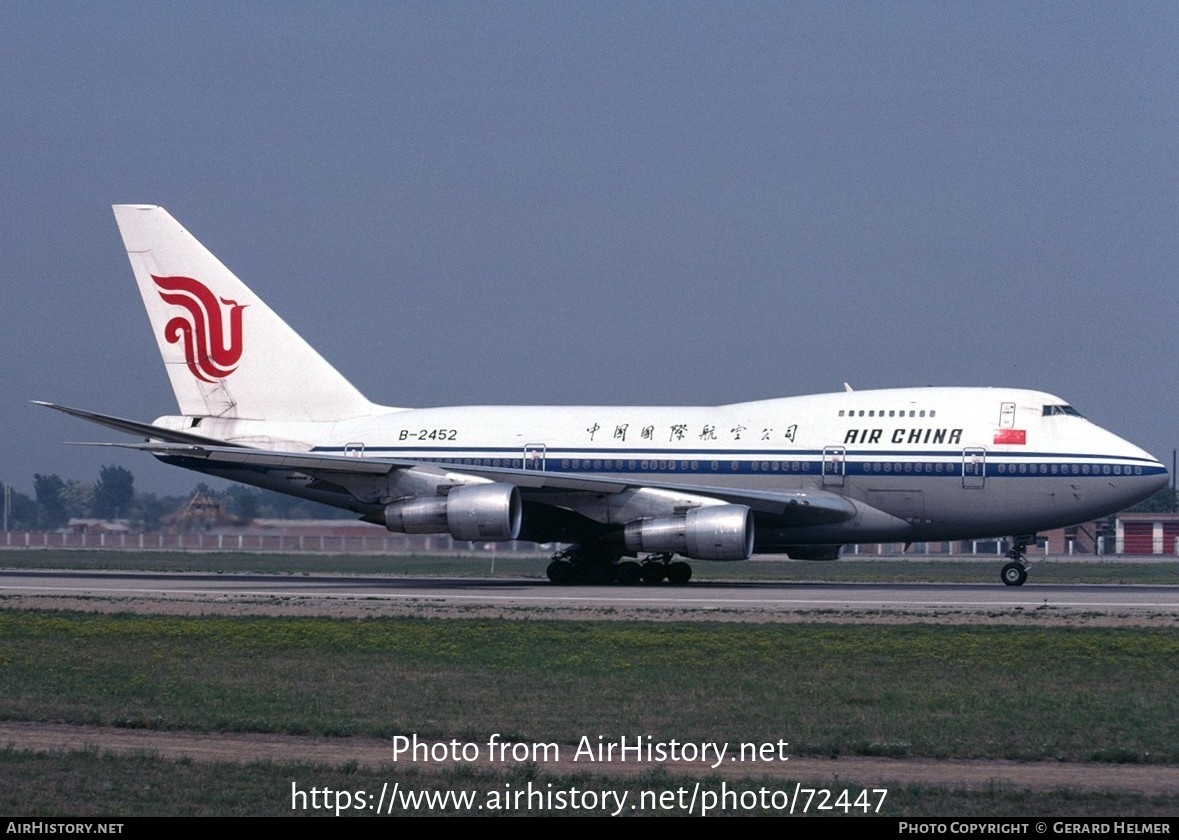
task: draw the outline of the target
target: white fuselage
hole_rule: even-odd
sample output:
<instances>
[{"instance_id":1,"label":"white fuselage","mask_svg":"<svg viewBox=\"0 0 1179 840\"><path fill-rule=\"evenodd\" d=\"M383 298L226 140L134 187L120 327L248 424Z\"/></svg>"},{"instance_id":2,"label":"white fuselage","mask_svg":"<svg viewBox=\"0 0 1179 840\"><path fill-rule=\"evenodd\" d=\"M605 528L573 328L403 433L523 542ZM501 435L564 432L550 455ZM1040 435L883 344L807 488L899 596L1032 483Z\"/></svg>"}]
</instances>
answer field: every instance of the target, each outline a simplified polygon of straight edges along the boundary
<instances>
[{"instance_id":1,"label":"white fuselage","mask_svg":"<svg viewBox=\"0 0 1179 840\"><path fill-rule=\"evenodd\" d=\"M170 428L187 428L218 439L271 449L405 459L456 467L527 469L578 476L605 476L645 484L753 490L823 490L851 500L863 514L848 522L801 528L758 527L755 549L768 552L790 544L960 539L1025 533L1073 524L1124 508L1162 488L1167 480L1166 468L1148 453L1081 417L1062 400L1044 392L998 388L916 388L824 394L706 407L490 406L374 410L365 416L330 423L204 418L195 430L189 418L169 417L155 421Z\"/></svg>"}]
</instances>

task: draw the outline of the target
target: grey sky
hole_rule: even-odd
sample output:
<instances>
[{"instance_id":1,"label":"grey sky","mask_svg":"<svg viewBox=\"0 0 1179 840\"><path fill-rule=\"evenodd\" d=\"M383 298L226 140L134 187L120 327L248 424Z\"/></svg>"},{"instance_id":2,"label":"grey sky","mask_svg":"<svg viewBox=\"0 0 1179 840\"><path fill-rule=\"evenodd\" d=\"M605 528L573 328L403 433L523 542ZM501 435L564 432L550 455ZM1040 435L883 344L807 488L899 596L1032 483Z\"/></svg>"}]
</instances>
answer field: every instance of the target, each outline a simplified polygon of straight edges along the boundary
<instances>
[{"instance_id":1,"label":"grey sky","mask_svg":"<svg viewBox=\"0 0 1179 840\"><path fill-rule=\"evenodd\" d=\"M26 404L40 398L148 421L175 408L108 205L127 202L161 203L373 400L400 406L481 403L716 403L841 389L917 385L1008 385L1044 388L1167 461L1174 445L1179 177L1179 5L1164 3L13 3L0 30L0 382L0 478L30 493L34 471L94 481L103 462L132 468L141 490L182 491L200 478L133 453L63 446L65 440L119 440L119 436Z\"/></svg>"}]
</instances>

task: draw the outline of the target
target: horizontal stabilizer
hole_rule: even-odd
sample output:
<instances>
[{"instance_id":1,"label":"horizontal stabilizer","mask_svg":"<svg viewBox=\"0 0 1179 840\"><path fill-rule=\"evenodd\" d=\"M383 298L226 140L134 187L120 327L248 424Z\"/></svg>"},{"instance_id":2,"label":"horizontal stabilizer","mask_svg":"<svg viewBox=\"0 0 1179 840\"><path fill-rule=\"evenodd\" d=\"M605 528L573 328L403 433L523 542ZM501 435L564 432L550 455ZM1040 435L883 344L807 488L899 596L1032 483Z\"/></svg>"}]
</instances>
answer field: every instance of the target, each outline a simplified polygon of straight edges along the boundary
<instances>
[{"instance_id":1,"label":"horizontal stabilizer","mask_svg":"<svg viewBox=\"0 0 1179 840\"><path fill-rule=\"evenodd\" d=\"M238 445L191 433L163 428L150 424L60 405L45 401L32 401L32 404L53 409L72 416L148 440L153 440L223 447L238 447Z\"/></svg>"}]
</instances>

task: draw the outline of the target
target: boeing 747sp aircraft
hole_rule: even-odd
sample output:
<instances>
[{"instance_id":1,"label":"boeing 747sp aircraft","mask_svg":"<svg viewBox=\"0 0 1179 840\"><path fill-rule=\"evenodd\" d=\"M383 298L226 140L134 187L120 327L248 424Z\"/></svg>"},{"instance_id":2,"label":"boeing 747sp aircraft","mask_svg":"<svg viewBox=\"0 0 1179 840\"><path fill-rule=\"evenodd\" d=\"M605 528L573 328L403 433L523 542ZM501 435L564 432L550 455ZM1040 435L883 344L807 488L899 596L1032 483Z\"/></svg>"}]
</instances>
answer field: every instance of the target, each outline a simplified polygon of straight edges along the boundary
<instances>
[{"instance_id":1,"label":"boeing 747sp aircraft","mask_svg":"<svg viewBox=\"0 0 1179 840\"><path fill-rule=\"evenodd\" d=\"M113 210L180 409L149 424L46 403L50 407L141 438L131 445L169 464L330 504L395 532L448 534L460 541L524 540L565 545L547 567L552 582L687 582L692 570L682 559L738 561L757 553L784 553L800 559L836 559L843 544L1015 537L1000 579L1013 586L1026 581L1026 548L1037 531L1074 524L1122 510L1165 486L1168 471L1150 454L1085 419L1067 402L1048 393L1010 388L917 388L846 392L713 406L470 406L409 409L371 403L168 213L157 206L119 205Z\"/></svg>"}]
</instances>

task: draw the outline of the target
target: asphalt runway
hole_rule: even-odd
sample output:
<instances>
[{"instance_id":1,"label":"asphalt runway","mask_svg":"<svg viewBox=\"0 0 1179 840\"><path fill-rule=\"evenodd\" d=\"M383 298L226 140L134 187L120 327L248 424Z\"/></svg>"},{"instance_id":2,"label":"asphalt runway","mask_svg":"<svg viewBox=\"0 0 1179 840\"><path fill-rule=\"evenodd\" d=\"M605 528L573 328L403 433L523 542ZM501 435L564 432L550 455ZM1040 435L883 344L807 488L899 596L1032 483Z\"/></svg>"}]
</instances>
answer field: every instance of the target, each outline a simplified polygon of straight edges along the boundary
<instances>
[{"instance_id":1,"label":"asphalt runway","mask_svg":"<svg viewBox=\"0 0 1179 840\"><path fill-rule=\"evenodd\" d=\"M713 582L694 581L686 585L582 586L555 586L545 581L424 577L225 574L12 570L0 572L0 596L209 601L276 599L298 602L348 601L424 603L455 606L624 609L630 614L647 610L687 609L741 612L872 611L942 610L971 612L1050 610L1095 614L1143 614L1179 617L1179 586L1133 585L1029 584L1009 588L1000 584Z\"/></svg>"}]
</instances>

